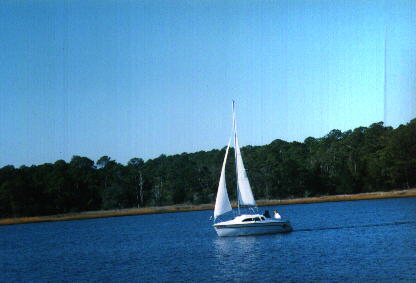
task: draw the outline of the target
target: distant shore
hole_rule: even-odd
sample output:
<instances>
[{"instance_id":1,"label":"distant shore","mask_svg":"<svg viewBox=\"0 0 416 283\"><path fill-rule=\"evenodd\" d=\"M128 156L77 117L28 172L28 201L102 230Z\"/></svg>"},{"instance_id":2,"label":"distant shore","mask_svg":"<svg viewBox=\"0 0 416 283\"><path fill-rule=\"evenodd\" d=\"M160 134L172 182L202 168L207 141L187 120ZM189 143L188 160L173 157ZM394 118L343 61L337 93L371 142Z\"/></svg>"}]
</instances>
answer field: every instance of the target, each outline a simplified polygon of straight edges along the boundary
<instances>
[{"instance_id":1,"label":"distant shore","mask_svg":"<svg viewBox=\"0 0 416 283\"><path fill-rule=\"evenodd\" d=\"M205 210L213 210L214 204L201 204L199 205L176 205L155 207L133 208L116 210L96 211L63 214L47 216L22 217L16 218L6 218L0 219L0 225L8 225L41 222L59 221L76 220L97 218L126 216L163 213L182 212ZM324 202L362 200L375 199L409 197L416 197L416 187L414 189L367 193L348 195L336 195L316 197L302 198L279 200L258 200L256 205L261 206L283 205L290 204L300 204Z\"/></svg>"}]
</instances>

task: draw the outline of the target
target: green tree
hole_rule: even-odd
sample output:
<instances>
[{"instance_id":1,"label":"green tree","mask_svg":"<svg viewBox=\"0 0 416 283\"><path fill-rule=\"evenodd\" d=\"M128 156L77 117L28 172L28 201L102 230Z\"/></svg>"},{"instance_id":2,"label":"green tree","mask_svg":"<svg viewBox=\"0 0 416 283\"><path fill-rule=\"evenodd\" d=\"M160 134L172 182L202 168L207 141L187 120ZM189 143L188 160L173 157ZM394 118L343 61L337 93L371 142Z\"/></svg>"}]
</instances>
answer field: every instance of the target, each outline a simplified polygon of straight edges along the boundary
<instances>
[{"instance_id":1,"label":"green tree","mask_svg":"<svg viewBox=\"0 0 416 283\"><path fill-rule=\"evenodd\" d=\"M139 158L133 158L129 160L128 165L130 173L130 175L132 178L133 185L135 188L136 193L137 207L140 207L140 205L144 206L144 184L143 171L144 163L143 159Z\"/></svg>"}]
</instances>

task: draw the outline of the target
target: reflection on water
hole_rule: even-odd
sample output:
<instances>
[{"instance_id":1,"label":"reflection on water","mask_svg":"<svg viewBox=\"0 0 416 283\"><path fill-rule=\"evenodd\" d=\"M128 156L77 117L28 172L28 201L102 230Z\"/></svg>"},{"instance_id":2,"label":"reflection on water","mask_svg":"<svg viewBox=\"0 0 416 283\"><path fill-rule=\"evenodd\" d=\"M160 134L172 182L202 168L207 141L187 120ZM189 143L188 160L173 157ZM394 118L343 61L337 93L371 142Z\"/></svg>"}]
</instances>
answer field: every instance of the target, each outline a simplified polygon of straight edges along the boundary
<instances>
[{"instance_id":1,"label":"reflection on water","mask_svg":"<svg viewBox=\"0 0 416 283\"><path fill-rule=\"evenodd\" d=\"M259 242L259 238L254 236L247 236L243 237L219 237L213 240L215 249L215 255L218 261L220 267L218 271L225 278L229 276L229 274L238 274L238 277L245 277L245 273L250 272L255 268L252 264L256 262L256 258L259 254L257 251L258 244Z\"/></svg>"},{"instance_id":2,"label":"reflection on water","mask_svg":"<svg viewBox=\"0 0 416 283\"><path fill-rule=\"evenodd\" d=\"M249 254L255 252L256 243L259 239L255 236L247 236L243 237L217 237L214 241L214 245L216 249L216 254L219 259L222 257L228 257L233 253L235 254L237 250L238 253Z\"/></svg>"},{"instance_id":3,"label":"reflection on water","mask_svg":"<svg viewBox=\"0 0 416 283\"><path fill-rule=\"evenodd\" d=\"M230 237L218 237L212 240L215 248L215 257L217 258L219 267L216 271L224 278L230 278L230 274L234 274L238 278L253 278L253 274L257 274L265 272L265 266L273 262L278 266L283 265L285 260L282 256L283 245L288 234L277 234L273 235L260 235L252 236Z\"/></svg>"}]
</instances>

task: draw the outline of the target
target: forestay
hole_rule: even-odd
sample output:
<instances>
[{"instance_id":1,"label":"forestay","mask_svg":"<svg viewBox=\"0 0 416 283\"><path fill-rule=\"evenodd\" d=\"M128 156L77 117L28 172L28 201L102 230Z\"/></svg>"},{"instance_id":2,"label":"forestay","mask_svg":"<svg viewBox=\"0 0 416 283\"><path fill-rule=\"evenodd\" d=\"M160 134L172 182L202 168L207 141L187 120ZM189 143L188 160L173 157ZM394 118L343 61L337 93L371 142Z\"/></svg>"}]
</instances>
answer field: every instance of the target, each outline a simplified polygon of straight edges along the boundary
<instances>
[{"instance_id":1,"label":"forestay","mask_svg":"<svg viewBox=\"0 0 416 283\"><path fill-rule=\"evenodd\" d=\"M231 141L231 139L230 139L227 147L222 167L220 179L218 189L215 206L214 213L214 219L219 216L227 212L232 211L232 208L229 199L226 186L225 172L225 168L228 154Z\"/></svg>"}]
</instances>

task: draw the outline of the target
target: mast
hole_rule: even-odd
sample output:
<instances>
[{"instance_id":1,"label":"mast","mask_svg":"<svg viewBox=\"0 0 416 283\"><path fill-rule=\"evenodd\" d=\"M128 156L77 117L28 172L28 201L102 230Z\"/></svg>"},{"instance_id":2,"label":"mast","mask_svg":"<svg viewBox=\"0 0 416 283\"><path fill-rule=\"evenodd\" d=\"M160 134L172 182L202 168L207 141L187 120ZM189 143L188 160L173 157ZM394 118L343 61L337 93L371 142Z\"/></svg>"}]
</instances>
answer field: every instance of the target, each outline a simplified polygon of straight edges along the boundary
<instances>
[{"instance_id":1,"label":"mast","mask_svg":"<svg viewBox=\"0 0 416 283\"><path fill-rule=\"evenodd\" d=\"M240 205L239 194L238 175L237 156L237 149L236 151L237 145L237 134L236 127L235 108L235 104L234 100L232 100L232 104L233 122L234 142L235 163L236 169L236 181L237 197L238 213L240 216Z\"/></svg>"},{"instance_id":2,"label":"mast","mask_svg":"<svg viewBox=\"0 0 416 283\"><path fill-rule=\"evenodd\" d=\"M384 90L383 88L384 94L384 126L386 126L387 122L387 73L386 75L387 71L387 28L385 24L384 39Z\"/></svg>"}]
</instances>

